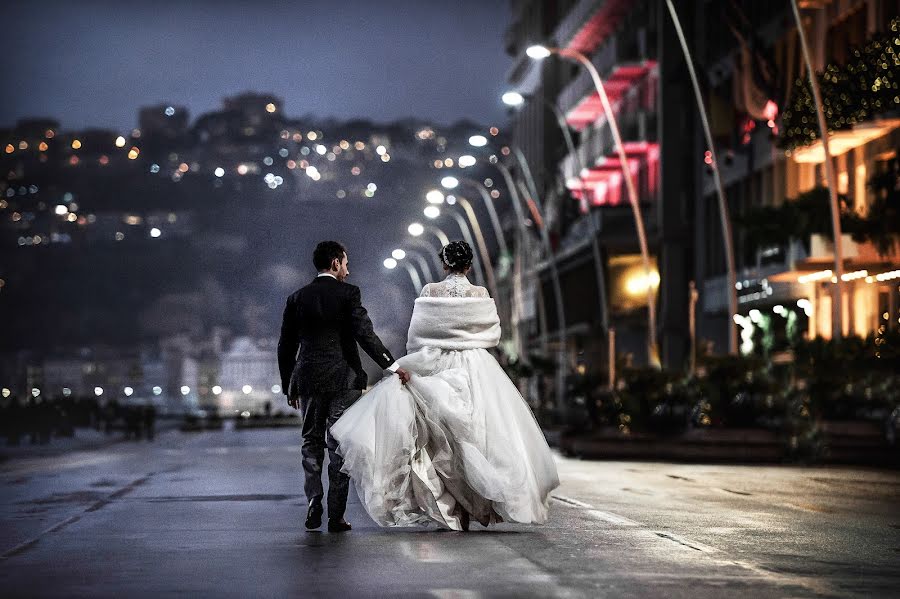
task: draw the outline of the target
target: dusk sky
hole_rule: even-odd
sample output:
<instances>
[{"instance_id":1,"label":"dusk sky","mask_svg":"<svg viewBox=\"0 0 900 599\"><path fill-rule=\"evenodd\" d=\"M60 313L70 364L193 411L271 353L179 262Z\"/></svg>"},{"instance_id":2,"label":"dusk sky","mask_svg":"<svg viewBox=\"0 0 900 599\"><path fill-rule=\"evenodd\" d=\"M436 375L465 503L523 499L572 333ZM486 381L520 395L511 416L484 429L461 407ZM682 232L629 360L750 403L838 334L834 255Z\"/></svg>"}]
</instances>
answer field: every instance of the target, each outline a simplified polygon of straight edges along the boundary
<instances>
[{"instance_id":1,"label":"dusk sky","mask_svg":"<svg viewBox=\"0 0 900 599\"><path fill-rule=\"evenodd\" d=\"M3 4L5 50L0 57L0 69L7 86L0 102L0 127L10 126L19 118L37 116L57 118L65 129L92 127L124 129L136 126L138 107L162 102L187 106L192 118L219 107L222 97L247 90L269 92L284 98L286 114L344 118L361 117L383 122L414 115L444 124L464 117L493 125L505 119L500 97L510 62L503 49L502 36L509 19L508 0L413 0L271 1L193 0L189 1L15 0Z\"/></svg>"}]
</instances>

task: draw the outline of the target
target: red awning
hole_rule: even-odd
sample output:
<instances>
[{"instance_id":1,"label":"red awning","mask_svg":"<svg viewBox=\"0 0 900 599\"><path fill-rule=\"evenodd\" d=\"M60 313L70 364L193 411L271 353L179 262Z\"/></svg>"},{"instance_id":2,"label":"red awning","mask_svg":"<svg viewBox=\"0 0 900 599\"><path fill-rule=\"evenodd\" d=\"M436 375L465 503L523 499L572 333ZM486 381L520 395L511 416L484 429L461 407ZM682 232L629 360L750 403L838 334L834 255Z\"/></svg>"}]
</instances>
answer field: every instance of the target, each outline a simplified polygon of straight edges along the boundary
<instances>
[{"instance_id":1,"label":"red awning","mask_svg":"<svg viewBox=\"0 0 900 599\"><path fill-rule=\"evenodd\" d=\"M631 8L632 3L627 0L608 0L575 32L565 48L576 50L586 55L592 55L615 29L618 24Z\"/></svg>"},{"instance_id":2,"label":"red awning","mask_svg":"<svg viewBox=\"0 0 900 599\"><path fill-rule=\"evenodd\" d=\"M603 158L595 165L585 169L579 176L566 182L572 196L580 202L582 211L586 211L589 206L615 206L627 202L622 165L617 153ZM639 194L651 198L655 197L658 188L659 172L659 144L655 142L627 142L623 144L630 172L637 185Z\"/></svg>"},{"instance_id":3,"label":"red awning","mask_svg":"<svg viewBox=\"0 0 900 599\"><path fill-rule=\"evenodd\" d=\"M639 80L643 79L656 63L648 60L636 65L621 65L614 68L613 72L603 83L610 104L614 106ZM567 123L575 129L580 130L597 120L604 112L599 93L594 91L585 96L582 100L568 111L566 115Z\"/></svg>"}]
</instances>

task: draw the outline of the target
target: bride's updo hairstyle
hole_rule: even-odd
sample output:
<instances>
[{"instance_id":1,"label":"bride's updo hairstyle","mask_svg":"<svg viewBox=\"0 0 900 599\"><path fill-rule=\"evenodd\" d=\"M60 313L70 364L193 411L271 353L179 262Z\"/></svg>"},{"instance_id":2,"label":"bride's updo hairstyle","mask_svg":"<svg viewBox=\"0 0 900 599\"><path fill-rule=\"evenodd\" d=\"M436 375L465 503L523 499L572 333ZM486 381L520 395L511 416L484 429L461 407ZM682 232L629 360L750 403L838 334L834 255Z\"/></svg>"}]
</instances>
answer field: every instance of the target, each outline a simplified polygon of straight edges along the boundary
<instances>
[{"instance_id":1,"label":"bride's updo hairstyle","mask_svg":"<svg viewBox=\"0 0 900 599\"><path fill-rule=\"evenodd\" d=\"M442 262L454 273L463 273L472 265L474 256L472 248L464 241L452 241L440 250L439 255Z\"/></svg>"}]
</instances>

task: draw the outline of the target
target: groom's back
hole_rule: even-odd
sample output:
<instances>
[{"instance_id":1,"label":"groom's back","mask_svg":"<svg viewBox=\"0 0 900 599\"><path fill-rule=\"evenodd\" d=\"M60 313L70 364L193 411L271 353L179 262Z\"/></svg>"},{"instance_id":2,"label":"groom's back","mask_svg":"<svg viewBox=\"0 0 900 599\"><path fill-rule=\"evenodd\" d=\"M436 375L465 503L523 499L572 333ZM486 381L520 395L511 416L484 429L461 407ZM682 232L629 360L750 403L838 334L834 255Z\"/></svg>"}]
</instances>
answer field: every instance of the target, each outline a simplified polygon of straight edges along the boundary
<instances>
[{"instance_id":1,"label":"groom's back","mask_svg":"<svg viewBox=\"0 0 900 599\"><path fill-rule=\"evenodd\" d=\"M336 357L343 357L342 344L342 335L347 329L346 315L347 309L347 285L328 277L319 277L311 283L297 291L295 295L298 320L298 331L301 344L300 355L313 359L317 356L332 355Z\"/></svg>"},{"instance_id":2,"label":"groom's back","mask_svg":"<svg viewBox=\"0 0 900 599\"><path fill-rule=\"evenodd\" d=\"M361 364L348 317L348 304L352 286L329 277L319 277L293 294L288 303L294 311L297 337L300 347L292 383L304 394L316 389L323 390L353 388L361 370Z\"/></svg>"}]
</instances>

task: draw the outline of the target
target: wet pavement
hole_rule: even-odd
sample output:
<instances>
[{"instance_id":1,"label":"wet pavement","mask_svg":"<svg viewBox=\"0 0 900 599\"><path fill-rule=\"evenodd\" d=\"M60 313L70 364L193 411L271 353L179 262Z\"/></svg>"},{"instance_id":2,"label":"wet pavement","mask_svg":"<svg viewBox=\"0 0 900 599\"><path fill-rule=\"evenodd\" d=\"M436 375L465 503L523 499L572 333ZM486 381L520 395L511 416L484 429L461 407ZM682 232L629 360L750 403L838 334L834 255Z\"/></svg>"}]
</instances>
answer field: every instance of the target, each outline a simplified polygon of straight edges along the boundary
<instances>
[{"instance_id":1,"label":"wet pavement","mask_svg":"<svg viewBox=\"0 0 900 599\"><path fill-rule=\"evenodd\" d=\"M562 484L553 495L551 522L539 528L507 524L465 533L379 528L369 520L353 494L347 514L355 529L343 535L305 531L298 429L164 433L154 442L122 443L91 450L13 458L0 465L0 588L4 597L140 597L182 595L205 597L706 597L900 597L900 473L858 468L708 465L558 460Z\"/></svg>"}]
</instances>

